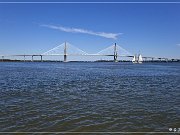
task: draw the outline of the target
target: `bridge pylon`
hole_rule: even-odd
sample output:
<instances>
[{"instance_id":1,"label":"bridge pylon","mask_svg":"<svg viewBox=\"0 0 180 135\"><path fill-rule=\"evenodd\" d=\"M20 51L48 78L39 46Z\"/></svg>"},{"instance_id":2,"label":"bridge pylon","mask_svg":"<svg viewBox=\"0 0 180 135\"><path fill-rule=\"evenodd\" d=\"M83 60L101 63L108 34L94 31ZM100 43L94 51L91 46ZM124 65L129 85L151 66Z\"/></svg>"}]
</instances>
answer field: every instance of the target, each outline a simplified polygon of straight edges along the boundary
<instances>
[{"instance_id":1,"label":"bridge pylon","mask_svg":"<svg viewBox=\"0 0 180 135\"><path fill-rule=\"evenodd\" d=\"M117 47L115 42L114 49L114 62L118 62L117 57Z\"/></svg>"},{"instance_id":2,"label":"bridge pylon","mask_svg":"<svg viewBox=\"0 0 180 135\"><path fill-rule=\"evenodd\" d=\"M67 62L67 46L65 41L64 48L64 62Z\"/></svg>"}]
</instances>

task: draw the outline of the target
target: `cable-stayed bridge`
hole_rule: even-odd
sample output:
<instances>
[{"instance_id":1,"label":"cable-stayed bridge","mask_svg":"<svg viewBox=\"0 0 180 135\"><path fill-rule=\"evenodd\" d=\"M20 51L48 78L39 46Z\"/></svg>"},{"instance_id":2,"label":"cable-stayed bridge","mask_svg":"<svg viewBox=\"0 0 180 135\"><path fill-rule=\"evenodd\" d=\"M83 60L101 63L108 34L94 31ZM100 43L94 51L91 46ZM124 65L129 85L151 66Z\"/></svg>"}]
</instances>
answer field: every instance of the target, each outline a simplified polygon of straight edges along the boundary
<instances>
[{"instance_id":1,"label":"cable-stayed bridge","mask_svg":"<svg viewBox=\"0 0 180 135\"><path fill-rule=\"evenodd\" d=\"M20 56L24 57L24 61L25 61L25 57L30 56L32 57L31 61L34 61L34 56L39 56L41 61L43 61L43 56L63 56L64 58L63 62L67 62L67 57L70 56L109 56L113 57L114 62L116 62L118 61L118 57L128 57L133 58L134 56L134 55L130 53L130 52L123 48L121 46L116 44L116 43L98 52L99 53L91 54L86 52L67 42L65 42L61 44L41 54L26 54L8 55L1 55L2 61L4 60L4 57L13 56ZM163 58L149 57L143 57L145 60L150 59L168 60L167 58Z\"/></svg>"},{"instance_id":2,"label":"cable-stayed bridge","mask_svg":"<svg viewBox=\"0 0 180 135\"><path fill-rule=\"evenodd\" d=\"M113 56L115 61L117 61L117 57L133 57L133 55L126 50L120 46L115 44L116 45L111 45L111 46L104 49L95 54L91 54L84 51L78 48L67 42L66 42L59 45L49 50L48 51L41 54L43 56L64 56L64 62L68 61L67 60L67 56Z\"/></svg>"}]
</instances>

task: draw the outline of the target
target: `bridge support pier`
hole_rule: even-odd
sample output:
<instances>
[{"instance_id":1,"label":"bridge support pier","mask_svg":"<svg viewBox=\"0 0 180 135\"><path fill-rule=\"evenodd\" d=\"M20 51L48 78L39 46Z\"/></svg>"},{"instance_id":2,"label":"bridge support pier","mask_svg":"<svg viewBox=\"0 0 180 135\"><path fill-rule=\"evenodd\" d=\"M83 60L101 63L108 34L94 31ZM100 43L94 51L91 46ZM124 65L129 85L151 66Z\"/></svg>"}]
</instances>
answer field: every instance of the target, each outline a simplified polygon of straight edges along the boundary
<instances>
[{"instance_id":1,"label":"bridge support pier","mask_svg":"<svg viewBox=\"0 0 180 135\"><path fill-rule=\"evenodd\" d=\"M34 61L33 56L32 54L32 61L31 59L32 63Z\"/></svg>"},{"instance_id":2,"label":"bridge support pier","mask_svg":"<svg viewBox=\"0 0 180 135\"><path fill-rule=\"evenodd\" d=\"M165 61L168 62L168 58L166 58Z\"/></svg>"},{"instance_id":3,"label":"bridge support pier","mask_svg":"<svg viewBox=\"0 0 180 135\"><path fill-rule=\"evenodd\" d=\"M43 62L42 55L40 55L41 59L41 62Z\"/></svg>"},{"instance_id":4,"label":"bridge support pier","mask_svg":"<svg viewBox=\"0 0 180 135\"><path fill-rule=\"evenodd\" d=\"M67 62L67 48L66 43L65 41L64 52L64 62Z\"/></svg>"},{"instance_id":5,"label":"bridge support pier","mask_svg":"<svg viewBox=\"0 0 180 135\"><path fill-rule=\"evenodd\" d=\"M117 57L117 49L116 44L115 42L114 49L114 62L118 62Z\"/></svg>"},{"instance_id":6,"label":"bridge support pier","mask_svg":"<svg viewBox=\"0 0 180 135\"><path fill-rule=\"evenodd\" d=\"M2 63L4 60L4 56L2 56Z\"/></svg>"},{"instance_id":7,"label":"bridge support pier","mask_svg":"<svg viewBox=\"0 0 180 135\"><path fill-rule=\"evenodd\" d=\"M114 62L118 62L117 57L117 55L115 55L114 58Z\"/></svg>"},{"instance_id":8,"label":"bridge support pier","mask_svg":"<svg viewBox=\"0 0 180 135\"><path fill-rule=\"evenodd\" d=\"M152 58L152 63L154 60L154 58Z\"/></svg>"},{"instance_id":9,"label":"bridge support pier","mask_svg":"<svg viewBox=\"0 0 180 135\"><path fill-rule=\"evenodd\" d=\"M145 58L146 63L147 62L147 58Z\"/></svg>"},{"instance_id":10,"label":"bridge support pier","mask_svg":"<svg viewBox=\"0 0 180 135\"><path fill-rule=\"evenodd\" d=\"M67 55L64 55L64 62L67 62Z\"/></svg>"},{"instance_id":11,"label":"bridge support pier","mask_svg":"<svg viewBox=\"0 0 180 135\"><path fill-rule=\"evenodd\" d=\"M24 63L25 61L25 54L24 56Z\"/></svg>"}]
</instances>

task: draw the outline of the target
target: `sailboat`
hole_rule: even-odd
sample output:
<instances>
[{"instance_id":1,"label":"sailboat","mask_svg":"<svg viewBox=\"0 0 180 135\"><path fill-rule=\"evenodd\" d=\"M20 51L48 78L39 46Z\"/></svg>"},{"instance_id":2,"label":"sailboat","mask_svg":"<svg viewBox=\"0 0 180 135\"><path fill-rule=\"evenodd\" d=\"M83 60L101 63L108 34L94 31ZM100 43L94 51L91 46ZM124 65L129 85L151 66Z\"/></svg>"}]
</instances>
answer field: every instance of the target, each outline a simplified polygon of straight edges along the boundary
<instances>
[{"instance_id":1,"label":"sailboat","mask_svg":"<svg viewBox=\"0 0 180 135\"><path fill-rule=\"evenodd\" d=\"M137 63L136 56L135 54L132 61L133 63Z\"/></svg>"},{"instance_id":2,"label":"sailboat","mask_svg":"<svg viewBox=\"0 0 180 135\"><path fill-rule=\"evenodd\" d=\"M142 55L140 54L139 53L138 59L138 63L142 63L143 61Z\"/></svg>"},{"instance_id":3,"label":"sailboat","mask_svg":"<svg viewBox=\"0 0 180 135\"><path fill-rule=\"evenodd\" d=\"M135 63L142 63L143 61L142 55L140 53L137 57L137 55L134 56L132 62Z\"/></svg>"}]
</instances>

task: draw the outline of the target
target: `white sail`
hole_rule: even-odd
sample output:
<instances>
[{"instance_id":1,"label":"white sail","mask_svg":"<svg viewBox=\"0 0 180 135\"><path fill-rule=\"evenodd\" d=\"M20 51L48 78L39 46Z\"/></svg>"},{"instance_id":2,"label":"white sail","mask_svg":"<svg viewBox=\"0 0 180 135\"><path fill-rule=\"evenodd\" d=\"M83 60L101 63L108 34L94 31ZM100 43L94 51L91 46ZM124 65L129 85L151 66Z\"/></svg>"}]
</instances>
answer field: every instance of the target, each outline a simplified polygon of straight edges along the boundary
<instances>
[{"instance_id":1,"label":"white sail","mask_svg":"<svg viewBox=\"0 0 180 135\"><path fill-rule=\"evenodd\" d=\"M138 62L138 63L142 63L143 61L142 55L140 54L139 53Z\"/></svg>"},{"instance_id":2,"label":"white sail","mask_svg":"<svg viewBox=\"0 0 180 135\"><path fill-rule=\"evenodd\" d=\"M136 60L136 56L134 56L132 60L133 63L137 63Z\"/></svg>"}]
</instances>

